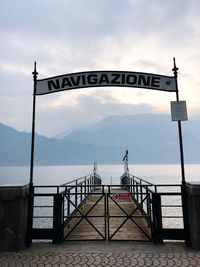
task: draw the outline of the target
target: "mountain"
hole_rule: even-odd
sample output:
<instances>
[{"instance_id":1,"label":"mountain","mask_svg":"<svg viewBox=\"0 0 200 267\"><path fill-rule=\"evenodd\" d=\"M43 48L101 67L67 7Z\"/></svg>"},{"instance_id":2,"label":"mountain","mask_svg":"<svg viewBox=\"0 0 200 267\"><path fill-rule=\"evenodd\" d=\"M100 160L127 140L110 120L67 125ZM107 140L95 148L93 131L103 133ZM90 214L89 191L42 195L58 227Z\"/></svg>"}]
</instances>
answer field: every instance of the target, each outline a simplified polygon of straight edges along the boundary
<instances>
[{"instance_id":1,"label":"mountain","mask_svg":"<svg viewBox=\"0 0 200 267\"><path fill-rule=\"evenodd\" d=\"M129 149L129 162L137 164L152 164L179 163L179 144L177 122L172 122L170 116L166 115L150 114L140 114L129 116L111 116L104 119L100 122L96 124L90 125L80 130L75 130L60 138L49 138L36 134L35 143L35 165L55 165L92 164L95 160L100 164L117 164L121 163L125 150ZM10 165L28 165L30 161L31 133L16 131L15 129L0 123L0 144L2 149L0 151L0 166ZM187 163L200 163L200 121L197 116L182 124L185 161Z\"/></svg>"},{"instance_id":2,"label":"mountain","mask_svg":"<svg viewBox=\"0 0 200 267\"><path fill-rule=\"evenodd\" d=\"M20 132L11 127L5 125L1 123L0 124L0 148L1 146L0 155L0 164L1 166L8 165L27 165L29 161L29 157L28 154L30 151L30 134L24 132Z\"/></svg>"}]
</instances>

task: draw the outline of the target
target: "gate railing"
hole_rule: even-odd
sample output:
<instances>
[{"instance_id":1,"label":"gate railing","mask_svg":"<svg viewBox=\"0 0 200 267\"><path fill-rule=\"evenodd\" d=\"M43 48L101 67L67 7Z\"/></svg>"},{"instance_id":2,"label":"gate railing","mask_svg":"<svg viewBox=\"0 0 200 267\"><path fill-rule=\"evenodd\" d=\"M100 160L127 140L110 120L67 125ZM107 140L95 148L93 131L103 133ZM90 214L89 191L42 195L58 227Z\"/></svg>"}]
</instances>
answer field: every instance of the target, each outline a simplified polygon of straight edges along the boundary
<instances>
[{"instance_id":1,"label":"gate railing","mask_svg":"<svg viewBox=\"0 0 200 267\"><path fill-rule=\"evenodd\" d=\"M101 185L101 177L97 174L94 174L94 173L81 178L77 179L67 183L63 184L62 187L64 190L61 192L65 195L64 202L64 210L63 217L69 216L71 214L76 210L75 207L78 207L83 204L83 203L90 193L94 190L96 186ZM72 202L73 203L75 204L73 206ZM67 200L67 205L66 203Z\"/></svg>"},{"instance_id":2,"label":"gate railing","mask_svg":"<svg viewBox=\"0 0 200 267\"><path fill-rule=\"evenodd\" d=\"M141 203L141 212L147 213L149 208L150 209L152 221L152 227L154 243L163 243L164 240L185 240L188 229L184 229L183 223L182 198L182 192L180 184L153 184L133 175L125 173L121 178L121 182L122 186L127 188L131 192L134 199L136 203ZM144 201L144 197L148 192L151 197Z\"/></svg>"},{"instance_id":3,"label":"gate railing","mask_svg":"<svg viewBox=\"0 0 200 267\"><path fill-rule=\"evenodd\" d=\"M152 224L151 199L151 192L148 187L151 185L145 185L145 189L141 193L137 184L130 183L125 185L127 186L121 185L120 188L129 191L131 199L133 200L134 205L132 205L131 211L127 212L123 207L123 201L122 203L115 201L116 197L113 198L113 193L115 192L115 188L119 188L120 185L112 185L108 186L107 201L107 209L109 213L108 216L108 240L119 240L115 238L115 237L125 224L128 221L133 223L140 231L144 237L140 238L134 237L131 241L152 241L152 231L153 233ZM121 222L117 228L115 229L113 233L109 232L109 224L110 219L114 219L116 218L122 218ZM121 211L121 214L119 215L112 214L112 210L109 206L108 201L109 200L115 203ZM122 194L122 200L123 198L123 192ZM120 199L120 193L119 196ZM125 195L126 197L126 192ZM126 239L129 240L131 239Z\"/></svg>"},{"instance_id":4,"label":"gate railing","mask_svg":"<svg viewBox=\"0 0 200 267\"><path fill-rule=\"evenodd\" d=\"M186 240L186 231L189 229L184 229L183 222L183 216L182 199L181 184L161 184L159 185L155 185L155 191L152 195L153 220L154 238L154 243L161 244L166 240Z\"/></svg>"},{"instance_id":5,"label":"gate railing","mask_svg":"<svg viewBox=\"0 0 200 267\"><path fill-rule=\"evenodd\" d=\"M132 239L124 237L124 238L120 240L145 241L152 241L152 231L151 208L149 203L148 208L146 212L140 212L141 206L144 202L150 203L150 194L142 193L146 194L141 201L136 204L134 201L130 203L131 207L131 211L127 211L124 207L127 203L123 201L122 202L118 201L118 196L123 198L123 194L124 194L127 200L133 199L132 194L123 193L117 193L121 187L120 185L95 185L95 189L99 190L91 190L83 201L84 202L76 202L76 198L71 198L76 194L81 196L82 190L78 191L79 185L74 185L75 189L76 189L75 193L69 191L68 187L66 187L66 191L64 193L64 206L71 204L73 208L73 211L69 211L65 213L63 217L64 225L64 240L69 241L74 240L79 241L77 240L119 240L118 236L117 238L118 233L122 231L123 227L126 223L131 221L135 226L142 233L145 238L132 237ZM96 236L90 239L90 237L84 238L84 235L78 237L72 235L78 228L83 221L90 225L91 231L92 229ZM101 213L97 213L93 212L97 206L101 201L104 208ZM97 218L102 224L101 231L97 228L93 219ZM110 207L110 204L114 204L118 210L117 214L113 211L112 207ZM113 227L112 223L109 222L115 220L119 222L118 226ZM84 203L89 200L90 204L84 206ZM129 185L130 188L137 187L137 185ZM128 236L130 232L126 232L123 236ZM148 221L148 225L145 224L144 220ZM112 224L112 232L109 230ZM86 185L80 186L81 187L87 187ZM88 231L88 237L90 234ZM90 199L93 198L93 201ZM134 236L134 233L131 234Z\"/></svg>"},{"instance_id":6,"label":"gate railing","mask_svg":"<svg viewBox=\"0 0 200 267\"><path fill-rule=\"evenodd\" d=\"M64 195L70 192L70 196L71 194L75 200L76 205L80 205L80 204L88 195L95 187L95 182L97 185L101 184L101 180L99 174L93 173L86 176L71 181L62 185L47 185L33 186L33 191L32 193L33 203L32 226L28 231L32 232L31 233L31 239L49 239L55 242L61 242L63 238L63 231L65 212L73 213L73 205L70 205L70 201L68 201L67 207L67 211L63 208L67 206L64 204Z\"/></svg>"},{"instance_id":7,"label":"gate railing","mask_svg":"<svg viewBox=\"0 0 200 267\"><path fill-rule=\"evenodd\" d=\"M63 239L63 230L67 223L73 218L75 218L77 210L81 208L88 197L92 194L97 194L101 195L109 194L109 197L112 196L112 189L115 188L120 187L128 190L137 207L141 211L141 215L148 223L152 232L151 236L155 243L163 243L163 240L171 239L172 240L185 240L185 231L188 229L184 229L183 224L182 201L181 185L177 184L165 184L155 185L135 176L129 174L129 179L126 179L126 183L123 183L123 179L121 179L121 185L111 185L107 186L101 185L101 180L98 175L93 173L60 186L55 185L47 186L33 186L33 208L32 221L31 236L32 239L50 239L56 242L61 242ZM100 191L95 193L95 188L99 187ZM105 239L105 235L103 233L101 238ZM108 217L108 213L102 216Z\"/></svg>"},{"instance_id":8,"label":"gate railing","mask_svg":"<svg viewBox=\"0 0 200 267\"><path fill-rule=\"evenodd\" d=\"M106 218L105 213L99 214L92 214L91 212L97 205L100 201L104 201L104 210L106 210L105 187L105 185L97 184L93 184L89 185L85 184L77 184L72 187L68 186L65 186L65 191L63 192L64 202L63 200L64 205L63 214L63 240L70 240L71 234L80 224L84 219L97 234L98 237L97 240L106 240ZM102 231L98 230L98 229L94 223L93 224L91 218L102 218L104 221L104 230ZM90 206L84 205L91 196L96 197L94 203ZM87 240L91 240L88 238L84 238ZM84 239L81 239L83 241Z\"/></svg>"}]
</instances>

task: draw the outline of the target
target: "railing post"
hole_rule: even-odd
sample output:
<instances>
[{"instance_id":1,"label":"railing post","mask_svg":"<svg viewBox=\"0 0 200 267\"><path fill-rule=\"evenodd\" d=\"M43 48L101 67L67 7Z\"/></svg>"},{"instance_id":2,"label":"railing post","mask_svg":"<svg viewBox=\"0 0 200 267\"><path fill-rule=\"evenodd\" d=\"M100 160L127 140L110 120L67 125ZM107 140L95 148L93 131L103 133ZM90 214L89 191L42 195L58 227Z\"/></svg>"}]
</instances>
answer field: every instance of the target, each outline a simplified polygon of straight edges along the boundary
<instances>
[{"instance_id":1,"label":"railing post","mask_svg":"<svg viewBox=\"0 0 200 267\"><path fill-rule=\"evenodd\" d=\"M68 188L67 193L67 198L68 196L67 203L67 216L71 215L70 214L70 200L69 202L70 198L70 191Z\"/></svg>"},{"instance_id":2,"label":"railing post","mask_svg":"<svg viewBox=\"0 0 200 267\"><path fill-rule=\"evenodd\" d=\"M181 190L182 205L183 215L183 220L185 236L185 244L190 247L191 245L191 237L190 232L189 217L188 210L187 197L186 184L185 182L183 183L182 181Z\"/></svg>"},{"instance_id":3,"label":"railing post","mask_svg":"<svg viewBox=\"0 0 200 267\"><path fill-rule=\"evenodd\" d=\"M147 205L147 214L149 217L149 225L151 222L151 216L152 218L151 209L151 202L150 193L148 191L148 186L146 189L147 199L147 203L146 201Z\"/></svg>"},{"instance_id":4,"label":"railing post","mask_svg":"<svg viewBox=\"0 0 200 267\"><path fill-rule=\"evenodd\" d=\"M78 191L77 188L78 190L77 185L77 180L76 180L75 193L75 205L77 208L77 195Z\"/></svg>"},{"instance_id":5,"label":"railing post","mask_svg":"<svg viewBox=\"0 0 200 267\"><path fill-rule=\"evenodd\" d=\"M140 185L140 201L141 205L140 205L143 211L143 187L144 186ZM140 183L141 185L141 180Z\"/></svg>"},{"instance_id":6,"label":"railing post","mask_svg":"<svg viewBox=\"0 0 200 267\"><path fill-rule=\"evenodd\" d=\"M63 207L63 198L62 194L55 194L54 197L53 217L53 227L54 231L53 242L56 243L60 243L62 241L63 235L63 229L62 225L63 225L62 221Z\"/></svg>"},{"instance_id":7,"label":"railing post","mask_svg":"<svg viewBox=\"0 0 200 267\"><path fill-rule=\"evenodd\" d=\"M90 193L92 190L92 176L90 174L89 184L90 182Z\"/></svg>"},{"instance_id":8,"label":"railing post","mask_svg":"<svg viewBox=\"0 0 200 267\"><path fill-rule=\"evenodd\" d=\"M139 199L138 192L138 183L136 181L136 196L137 204Z\"/></svg>"},{"instance_id":9,"label":"railing post","mask_svg":"<svg viewBox=\"0 0 200 267\"><path fill-rule=\"evenodd\" d=\"M110 221L109 206L109 197L108 197L110 193L105 193L105 208L104 206L105 210L105 236L106 238L104 239L110 240L110 224L109 226Z\"/></svg>"},{"instance_id":10,"label":"railing post","mask_svg":"<svg viewBox=\"0 0 200 267\"><path fill-rule=\"evenodd\" d=\"M83 199L83 191L82 182L80 185L80 200L82 203Z\"/></svg>"},{"instance_id":11,"label":"railing post","mask_svg":"<svg viewBox=\"0 0 200 267\"><path fill-rule=\"evenodd\" d=\"M135 181L133 179L133 193L134 199L136 199L135 196Z\"/></svg>"},{"instance_id":12,"label":"railing post","mask_svg":"<svg viewBox=\"0 0 200 267\"><path fill-rule=\"evenodd\" d=\"M26 241L26 245L29 246L32 244L32 235L33 219L34 203L34 188L33 186L29 186L29 192L28 209L28 219L27 232Z\"/></svg>"},{"instance_id":13,"label":"railing post","mask_svg":"<svg viewBox=\"0 0 200 267\"><path fill-rule=\"evenodd\" d=\"M87 187L86 182L86 178L85 176L84 186L85 184L84 189L85 187L84 193L86 199L87 193Z\"/></svg>"},{"instance_id":14,"label":"railing post","mask_svg":"<svg viewBox=\"0 0 200 267\"><path fill-rule=\"evenodd\" d=\"M163 244L162 224L162 218L161 201L161 195L158 193L152 193L152 202L153 220L153 235L154 243L157 244Z\"/></svg>"},{"instance_id":15,"label":"railing post","mask_svg":"<svg viewBox=\"0 0 200 267\"><path fill-rule=\"evenodd\" d=\"M87 181L87 196L89 193L89 178Z\"/></svg>"},{"instance_id":16,"label":"railing post","mask_svg":"<svg viewBox=\"0 0 200 267\"><path fill-rule=\"evenodd\" d=\"M148 190L148 186L146 184L145 189L147 198L146 203L146 214L150 216L151 216L150 207L151 209L150 200L150 194Z\"/></svg>"}]
</instances>

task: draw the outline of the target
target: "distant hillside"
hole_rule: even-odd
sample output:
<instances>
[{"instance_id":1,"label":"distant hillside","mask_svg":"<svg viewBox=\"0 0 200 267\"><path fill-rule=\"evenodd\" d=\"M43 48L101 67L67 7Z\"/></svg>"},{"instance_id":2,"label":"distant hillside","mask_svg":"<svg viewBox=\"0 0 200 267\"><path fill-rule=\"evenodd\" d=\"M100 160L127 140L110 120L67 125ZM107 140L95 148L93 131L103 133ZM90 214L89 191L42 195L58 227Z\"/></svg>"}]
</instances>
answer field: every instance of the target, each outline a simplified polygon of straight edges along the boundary
<instances>
[{"instance_id":1,"label":"distant hillside","mask_svg":"<svg viewBox=\"0 0 200 267\"><path fill-rule=\"evenodd\" d=\"M8 165L26 165L29 163L30 143L30 134L24 132L20 132L16 130L15 129L0 123L0 148L1 146L0 155L0 164L1 166Z\"/></svg>"},{"instance_id":2,"label":"distant hillside","mask_svg":"<svg viewBox=\"0 0 200 267\"><path fill-rule=\"evenodd\" d=\"M76 130L71 132L62 138L48 138L40 135L36 135L35 150L35 165L48 165L91 164L95 161L101 164L116 164L121 163L123 155L127 148L129 151L129 162L137 164L152 164L179 163L179 149L177 123L171 121L171 117L167 115L147 114L129 116L114 116L108 117L96 124L87 126L84 130ZM20 132L10 127L0 123L0 143L1 147L0 154L0 165L28 165L30 161L31 133ZM187 121L182 123L183 127L183 134L185 158L186 163L200 163L200 124L199 115Z\"/></svg>"}]
</instances>

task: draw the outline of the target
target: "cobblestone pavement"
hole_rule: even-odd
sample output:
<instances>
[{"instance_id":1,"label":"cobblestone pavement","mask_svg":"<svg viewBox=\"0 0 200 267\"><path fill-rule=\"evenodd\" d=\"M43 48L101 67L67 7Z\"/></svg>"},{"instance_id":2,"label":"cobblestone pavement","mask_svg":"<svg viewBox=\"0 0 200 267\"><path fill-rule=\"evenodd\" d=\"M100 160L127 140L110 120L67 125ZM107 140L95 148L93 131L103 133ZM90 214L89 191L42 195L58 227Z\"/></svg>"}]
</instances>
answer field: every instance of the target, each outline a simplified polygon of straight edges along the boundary
<instances>
[{"instance_id":1,"label":"cobblestone pavement","mask_svg":"<svg viewBox=\"0 0 200 267\"><path fill-rule=\"evenodd\" d=\"M82 267L89 266L156 266L191 266L200 267L200 252L186 248L181 244L171 244L159 246L155 246L152 244L144 245L146 244L125 244L121 242L119 243L100 243L91 244L85 243L70 243L62 245L42 244L33 244L30 248L18 253L12 252L4 252L0 253L0 266L70 266Z\"/></svg>"}]
</instances>

